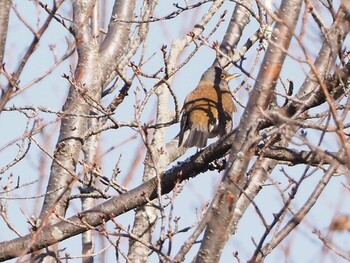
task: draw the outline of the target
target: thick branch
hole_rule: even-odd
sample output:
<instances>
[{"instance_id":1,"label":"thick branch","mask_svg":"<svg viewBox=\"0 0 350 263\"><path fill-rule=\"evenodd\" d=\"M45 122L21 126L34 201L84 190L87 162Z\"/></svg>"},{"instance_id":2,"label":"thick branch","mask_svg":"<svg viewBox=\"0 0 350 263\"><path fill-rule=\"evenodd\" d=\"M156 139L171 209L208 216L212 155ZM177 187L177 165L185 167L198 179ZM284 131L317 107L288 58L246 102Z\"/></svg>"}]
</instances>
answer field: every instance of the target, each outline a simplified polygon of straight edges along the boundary
<instances>
[{"instance_id":1,"label":"thick branch","mask_svg":"<svg viewBox=\"0 0 350 263\"><path fill-rule=\"evenodd\" d=\"M346 165L346 160L342 157L345 157L340 153L330 152L326 152L321 150L309 151L299 150L286 148L284 147L272 146L263 150L262 156L266 158L272 159L286 163L289 165L293 165L304 164L308 165L317 166L321 164L333 164L335 159L341 164ZM258 148L255 153L259 156L261 151Z\"/></svg>"},{"instance_id":2,"label":"thick branch","mask_svg":"<svg viewBox=\"0 0 350 263\"><path fill-rule=\"evenodd\" d=\"M130 31L131 23L119 22L125 20L132 20L135 6L135 0L126 1L120 0L116 0L113 8L112 15L109 25L107 34L100 47L101 61L105 74L104 78L107 79L111 73L116 67L121 55L126 47L126 44L128 41Z\"/></svg>"},{"instance_id":3,"label":"thick branch","mask_svg":"<svg viewBox=\"0 0 350 263\"><path fill-rule=\"evenodd\" d=\"M3 60L5 48L6 41L7 35L8 24L9 16L9 12L11 4L11 1L9 0L5 0L0 2L0 65L4 64L3 63Z\"/></svg>"},{"instance_id":4,"label":"thick branch","mask_svg":"<svg viewBox=\"0 0 350 263\"><path fill-rule=\"evenodd\" d=\"M87 118L81 116L87 116L90 112L90 107L89 98L93 98L94 101L98 101L101 93L100 88L100 74L97 56L96 47L92 41L92 37L89 28L89 19L91 15L94 4L94 0L78 0L74 2L73 9L74 22L73 23L73 30L76 41L77 49L79 57L78 65L64 108L65 113L62 119L60 133L56 147L54 158L51 168L51 172L47 190L50 194L45 196L44 203L41 214L42 219L46 213L55 210L60 216L64 216L67 204L65 200L69 195L70 191L70 185L74 181L75 171L83 144L83 140L87 126ZM74 116L69 113L79 114ZM55 204L60 200L59 204Z\"/></svg>"},{"instance_id":5,"label":"thick branch","mask_svg":"<svg viewBox=\"0 0 350 263\"><path fill-rule=\"evenodd\" d=\"M242 35L244 29L249 22L249 18L250 14L248 10L252 4L252 0L248 0L250 1L245 1L245 6L237 4L236 5L234 10L228 27L222 42L219 48L221 52L228 56L225 57L220 54L213 64L218 64L222 66L222 67L226 66L228 62L229 62L227 58L231 58L234 56L237 45Z\"/></svg>"}]
</instances>

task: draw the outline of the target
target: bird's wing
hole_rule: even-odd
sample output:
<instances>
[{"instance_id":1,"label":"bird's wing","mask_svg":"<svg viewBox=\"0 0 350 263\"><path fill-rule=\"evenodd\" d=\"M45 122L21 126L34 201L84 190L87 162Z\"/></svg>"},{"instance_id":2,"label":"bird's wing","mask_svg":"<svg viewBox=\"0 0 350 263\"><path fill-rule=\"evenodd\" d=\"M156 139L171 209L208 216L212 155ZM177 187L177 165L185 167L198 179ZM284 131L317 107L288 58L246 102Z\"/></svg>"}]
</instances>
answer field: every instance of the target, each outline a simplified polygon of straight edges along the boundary
<instances>
[{"instance_id":1,"label":"bird's wing","mask_svg":"<svg viewBox=\"0 0 350 263\"><path fill-rule=\"evenodd\" d=\"M180 128L179 137L178 146L180 147L182 144L184 138L185 132L189 131L188 130L188 126L187 122L188 116L187 114L183 114L181 119Z\"/></svg>"}]
</instances>

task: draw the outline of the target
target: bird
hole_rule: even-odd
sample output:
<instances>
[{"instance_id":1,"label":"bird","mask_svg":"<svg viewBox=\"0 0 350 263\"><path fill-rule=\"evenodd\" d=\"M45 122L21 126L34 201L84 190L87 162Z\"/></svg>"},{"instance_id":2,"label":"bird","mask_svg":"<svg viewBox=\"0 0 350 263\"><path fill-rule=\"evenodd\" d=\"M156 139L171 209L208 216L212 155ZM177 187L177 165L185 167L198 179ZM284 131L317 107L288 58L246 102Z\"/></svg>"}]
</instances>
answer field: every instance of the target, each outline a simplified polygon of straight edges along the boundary
<instances>
[{"instance_id":1,"label":"bird","mask_svg":"<svg viewBox=\"0 0 350 263\"><path fill-rule=\"evenodd\" d=\"M217 66L212 66L205 71L200 80L196 88L189 93L186 97L181 112L180 131L178 135L178 147L182 146L188 148L196 146L198 148L204 148L207 144L208 138L221 137L232 130L232 114L237 111L236 107L229 89L228 82L233 79L237 78L241 74L230 74L223 69Z\"/></svg>"}]
</instances>

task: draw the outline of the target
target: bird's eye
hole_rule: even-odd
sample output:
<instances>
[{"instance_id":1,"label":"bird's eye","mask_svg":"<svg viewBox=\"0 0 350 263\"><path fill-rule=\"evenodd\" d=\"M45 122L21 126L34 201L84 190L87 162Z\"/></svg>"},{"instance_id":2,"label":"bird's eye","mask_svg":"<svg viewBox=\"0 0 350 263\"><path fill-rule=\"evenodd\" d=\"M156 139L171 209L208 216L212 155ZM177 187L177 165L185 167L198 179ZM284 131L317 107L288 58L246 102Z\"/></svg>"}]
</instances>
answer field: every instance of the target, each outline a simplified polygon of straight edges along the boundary
<instances>
[{"instance_id":1,"label":"bird's eye","mask_svg":"<svg viewBox=\"0 0 350 263\"><path fill-rule=\"evenodd\" d=\"M221 74L220 77L221 79L225 79L225 74Z\"/></svg>"}]
</instances>

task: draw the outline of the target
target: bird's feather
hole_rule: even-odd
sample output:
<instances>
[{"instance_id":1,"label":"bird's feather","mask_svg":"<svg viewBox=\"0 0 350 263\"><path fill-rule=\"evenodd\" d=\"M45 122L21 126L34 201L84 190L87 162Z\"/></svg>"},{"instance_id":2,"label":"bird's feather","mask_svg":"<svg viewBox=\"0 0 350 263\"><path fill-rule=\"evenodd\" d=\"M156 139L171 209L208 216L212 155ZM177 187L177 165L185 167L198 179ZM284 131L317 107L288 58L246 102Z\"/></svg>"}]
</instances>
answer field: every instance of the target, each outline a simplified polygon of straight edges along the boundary
<instances>
[{"instance_id":1,"label":"bird's feather","mask_svg":"<svg viewBox=\"0 0 350 263\"><path fill-rule=\"evenodd\" d=\"M203 148L206 146L207 142L209 136L208 129L199 125L197 126L186 130L179 139L179 145L182 145L187 148L191 148L191 147L195 146L199 148Z\"/></svg>"}]
</instances>

